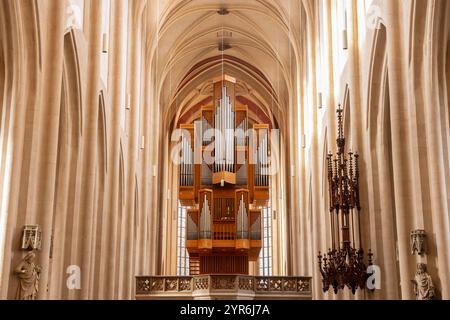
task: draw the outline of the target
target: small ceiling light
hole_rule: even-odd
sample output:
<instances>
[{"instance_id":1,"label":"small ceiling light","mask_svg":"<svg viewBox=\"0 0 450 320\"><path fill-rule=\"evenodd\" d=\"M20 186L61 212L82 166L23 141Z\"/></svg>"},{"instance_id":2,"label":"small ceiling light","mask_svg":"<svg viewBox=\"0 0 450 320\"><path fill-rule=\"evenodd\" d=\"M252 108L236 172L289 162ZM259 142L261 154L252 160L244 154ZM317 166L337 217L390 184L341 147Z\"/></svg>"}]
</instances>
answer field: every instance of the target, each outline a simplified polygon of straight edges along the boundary
<instances>
[{"instance_id":1,"label":"small ceiling light","mask_svg":"<svg viewBox=\"0 0 450 320\"><path fill-rule=\"evenodd\" d=\"M228 15L230 13L226 8L222 8L218 10L217 13L222 16Z\"/></svg>"},{"instance_id":2,"label":"small ceiling light","mask_svg":"<svg viewBox=\"0 0 450 320\"><path fill-rule=\"evenodd\" d=\"M102 53L104 53L104 54L108 53L109 46L108 39L108 35L107 33L103 33L102 38Z\"/></svg>"}]
</instances>

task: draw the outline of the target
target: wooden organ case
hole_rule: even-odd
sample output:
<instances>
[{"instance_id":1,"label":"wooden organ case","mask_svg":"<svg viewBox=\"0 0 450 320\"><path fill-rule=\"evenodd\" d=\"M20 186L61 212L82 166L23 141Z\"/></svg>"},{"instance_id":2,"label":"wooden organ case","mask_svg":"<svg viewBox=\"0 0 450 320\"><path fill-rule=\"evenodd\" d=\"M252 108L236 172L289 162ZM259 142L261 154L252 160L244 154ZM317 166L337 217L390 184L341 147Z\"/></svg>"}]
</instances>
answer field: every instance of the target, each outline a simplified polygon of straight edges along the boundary
<instances>
[{"instance_id":1,"label":"wooden organ case","mask_svg":"<svg viewBox=\"0 0 450 320\"><path fill-rule=\"evenodd\" d=\"M269 162L270 158L269 125L257 123L248 128L250 123L247 106L238 104L235 95L236 80L226 75L214 80L213 101L212 106L202 107L200 120L193 124L184 124L180 126L182 130L182 158L179 177L179 199L182 206L187 207L186 238L186 247L190 257L190 275L209 274L249 274L249 262L258 260L262 244L261 238L262 230L261 208L268 206L269 196ZM254 129L249 136L249 129Z\"/></svg>"}]
</instances>

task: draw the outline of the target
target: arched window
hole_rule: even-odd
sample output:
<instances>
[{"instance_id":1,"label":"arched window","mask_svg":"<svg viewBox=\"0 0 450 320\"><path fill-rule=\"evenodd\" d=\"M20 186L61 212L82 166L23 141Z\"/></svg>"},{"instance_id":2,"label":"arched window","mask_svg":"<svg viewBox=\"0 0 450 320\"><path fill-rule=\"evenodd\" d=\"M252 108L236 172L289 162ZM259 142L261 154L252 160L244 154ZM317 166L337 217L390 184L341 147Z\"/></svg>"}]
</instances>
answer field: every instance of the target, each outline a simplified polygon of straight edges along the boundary
<instances>
[{"instance_id":1,"label":"arched window","mask_svg":"<svg viewBox=\"0 0 450 320\"><path fill-rule=\"evenodd\" d=\"M189 261L189 257L188 253L186 249L186 229L187 209L179 205L178 209L177 240L177 276L187 276L190 274Z\"/></svg>"},{"instance_id":2,"label":"arched window","mask_svg":"<svg viewBox=\"0 0 450 320\"><path fill-rule=\"evenodd\" d=\"M260 253L259 268L259 276L272 276L273 272L272 263L273 265L272 256L272 220L273 216L271 208L269 203L269 206L262 209L262 217L263 221L262 225L263 229L262 241L263 239L262 248Z\"/></svg>"}]
</instances>

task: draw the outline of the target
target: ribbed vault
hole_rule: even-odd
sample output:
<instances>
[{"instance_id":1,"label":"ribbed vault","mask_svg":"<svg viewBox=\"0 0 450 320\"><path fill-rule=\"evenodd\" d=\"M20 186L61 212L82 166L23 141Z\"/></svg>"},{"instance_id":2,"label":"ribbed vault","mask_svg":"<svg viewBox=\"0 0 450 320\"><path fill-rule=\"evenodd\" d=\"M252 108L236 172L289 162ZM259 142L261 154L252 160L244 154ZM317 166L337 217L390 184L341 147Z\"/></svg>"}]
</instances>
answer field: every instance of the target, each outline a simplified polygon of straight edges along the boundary
<instances>
[{"instance_id":1,"label":"ribbed vault","mask_svg":"<svg viewBox=\"0 0 450 320\"><path fill-rule=\"evenodd\" d=\"M239 80L239 95L259 108L261 114L271 119L272 125L285 123L288 106L293 94L293 85L298 66L297 57L300 30L302 1L237 0L223 1L198 0L152 1L149 5L147 18L158 25L159 31L156 37L149 39L148 51L154 76L159 85L155 90L156 98L163 111L163 122L171 128L178 123L180 118L186 119L186 114L195 114L191 108L198 108L200 103L208 97L212 79L225 72Z\"/></svg>"}]
</instances>

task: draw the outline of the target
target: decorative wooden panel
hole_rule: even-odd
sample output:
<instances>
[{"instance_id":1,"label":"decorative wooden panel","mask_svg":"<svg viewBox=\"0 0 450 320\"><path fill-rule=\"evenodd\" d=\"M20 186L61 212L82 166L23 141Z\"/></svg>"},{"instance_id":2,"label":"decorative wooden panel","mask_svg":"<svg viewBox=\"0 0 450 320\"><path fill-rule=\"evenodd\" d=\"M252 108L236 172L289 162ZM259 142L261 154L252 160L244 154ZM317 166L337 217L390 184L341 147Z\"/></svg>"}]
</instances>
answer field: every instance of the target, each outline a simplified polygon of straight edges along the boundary
<instances>
[{"instance_id":1,"label":"decorative wooden panel","mask_svg":"<svg viewBox=\"0 0 450 320\"><path fill-rule=\"evenodd\" d=\"M215 256L202 256L200 259L200 274L242 274L244 275L249 273L249 263L248 256L226 256L219 255Z\"/></svg>"}]
</instances>

